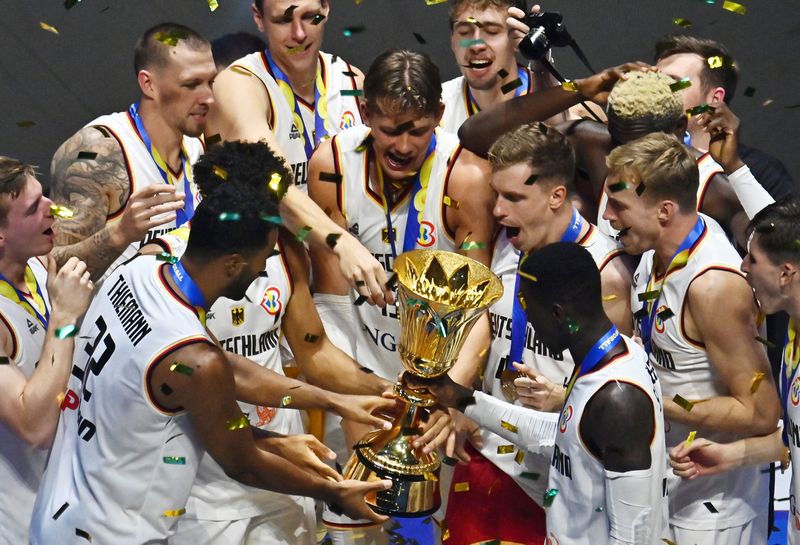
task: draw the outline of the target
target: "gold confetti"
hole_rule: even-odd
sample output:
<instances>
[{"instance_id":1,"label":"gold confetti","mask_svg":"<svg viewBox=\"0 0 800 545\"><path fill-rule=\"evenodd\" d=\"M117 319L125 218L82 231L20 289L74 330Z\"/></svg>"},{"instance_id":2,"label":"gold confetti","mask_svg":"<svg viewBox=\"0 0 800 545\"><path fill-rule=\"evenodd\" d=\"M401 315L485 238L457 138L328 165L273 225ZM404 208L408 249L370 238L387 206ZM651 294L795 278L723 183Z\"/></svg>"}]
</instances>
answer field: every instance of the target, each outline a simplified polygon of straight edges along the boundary
<instances>
[{"instance_id":1,"label":"gold confetti","mask_svg":"<svg viewBox=\"0 0 800 545\"><path fill-rule=\"evenodd\" d=\"M518 433L518 428L514 425L508 422L501 420L501 427L511 432L512 433Z\"/></svg>"},{"instance_id":2,"label":"gold confetti","mask_svg":"<svg viewBox=\"0 0 800 545\"><path fill-rule=\"evenodd\" d=\"M180 40L188 38L188 33L185 31L175 29L169 32L158 32L155 37L156 40L161 42L169 46L173 47L177 46Z\"/></svg>"},{"instance_id":3,"label":"gold confetti","mask_svg":"<svg viewBox=\"0 0 800 545\"><path fill-rule=\"evenodd\" d=\"M227 180L228 176L228 174L227 170L221 167L215 165L212 170L215 175L220 178L224 180Z\"/></svg>"},{"instance_id":4,"label":"gold confetti","mask_svg":"<svg viewBox=\"0 0 800 545\"><path fill-rule=\"evenodd\" d=\"M230 420L226 421L226 428L230 431L236 431L234 430L244 429L249 427L249 421L245 415L241 415L238 419Z\"/></svg>"},{"instance_id":5,"label":"gold confetti","mask_svg":"<svg viewBox=\"0 0 800 545\"><path fill-rule=\"evenodd\" d=\"M705 113L714 113L715 108L707 104L702 104L686 110L687 115L692 116L699 115Z\"/></svg>"},{"instance_id":6,"label":"gold confetti","mask_svg":"<svg viewBox=\"0 0 800 545\"><path fill-rule=\"evenodd\" d=\"M429 472L424 472L423 475L426 480L431 481L437 482L439 480L437 476L433 473Z\"/></svg>"},{"instance_id":7,"label":"gold confetti","mask_svg":"<svg viewBox=\"0 0 800 545\"><path fill-rule=\"evenodd\" d=\"M566 91L571 92L577 93L578 89L574 81L568 80L561 83L561 85L562 89Z\"/></svg>"},{"instance_id":8,"label":"gold confetti","mask_svg":"<svg viewBox=\"0 0 800 545\"><path fill-rule=\"evenodd\" d=\"M497 454L506 454L513 453L515 449L516 448L512 445L499 445L497 448Z\"/></svg>"},{"instance_id":9,"label":"gold confetti","mask_svg":"<svg viewBox=\"0 0 800 545\"><path fill-rule=\"evenodd\" d=\"M759 387L765 376L765 373L761 372L756 372L753 377L751 384L751 394L755 394Z\"/></svg>"},{"instance_id":10,"label":"gold confetti","mask_svg":"<svg viewBox=\"0 0 800 545\"><path fill-rule=\"evenodd\" d=\"M768 106L774 102L774 100L772 99L767 99L762 103L762 107L764 107Z\"/></svg>"},{"instance_id":11,"label":"gold confetti","mask_svg":"<svg viewBox=\"0 0 800 545\"><path fill-rule=\"evenodd\" d=\"M521 449L520 448L515 456L515 462L519 465L521 465L525 455L525 451Z\"/></svg>"},{"instance_id":12,"label":"gold confetti","mask_svg":"<svg viewBox=\"0 0 800 545\"><path fill-rule=\"evenodd\" d=\"M672 401L688 412L692 410L694 403L688 400L677 394L673 397Z\"/></svg>"},{"instance_id":13,"label":"gold confetti","mask_svg":"<svg viewBox=\"0 0 800 545\"><path fill-rule=\"evenodd\" d=\"M465 492L469 491L469 482L459 482L454 484L454 491L457 492Z\"/></svg>"},{"instance_id":14,"label":"gold confetti","mask_svg":"<svg viewBox=\"0 0 800 545\"><path fill-rule=\"evenodd\" d=\"M472 24L476 25L476 26L480 27L484 26L478 20L471 16L470 16L466 18L466 22Z\"/></svg>"},{"instance_id":15,"label":"gold confetti","mask_svg":"<svg viewBox=\"0 0 800 545\"><path fill-rule=\"evenodd\" d=\"M249 77L253 76L252 72L244 68L237 65L233 65L228 68L232 71L242 75L249 76Z\"/></svg>"},{"instance_id":16,"label":"gold confetti","mask_svg":"<svg viewBox=\"0 0 800 545\"><path fill-rule=\"evenodd\" d=\"M448 0L425 0L426 4L430 6L430 5L434 5L443 3L447 1Z\"/></svg>"},{"instance_id":17,"label":"gold confetti","mask_svg":"<svg viewBox=\"0 0 800 545\"><path fill-rule=\"evenodd\" d=\"M166 517L178 517L186 513L186 509L184 508L180 508L182 509L172 510L165 510L162 514Z\"/></svg>"},{"instance_id":18,"label":"gold confetti","mask_svg":"<svg viewBox=\"0 0 800 545\"><path fill-rule=\"evenodd\" d=\"M690 20L678 17L677 17L673 19L674 24L675 24L682 27L686 29L690 29L692 27L692 23Z\"/></svg>"},{"instance_id":19,"label":"gold confetti","mask_svg":"<svg viewBox=\"0 0 800 545\"><path fill-rule=\"evenodd\" d=\"M695 431L690 431L687 438L685 442L687 446L691 445L694 440L696 437L697 432Z\"/></svg>"},{"instance_id":20,"label":"gold confetti","mask_svg":"<svg viewBox=\"0 0 800 545\"><path fill-rule=\"evenodd\" d=\"M442 202L446 206L451 207L457 210L460 208L460 202L454 199L451 199L449 196L445 195Z\"/></svg>"},{"instance_id":21,"label":"gold confetti","mask_svg":"<svg viewBox=\"0 0 800 545\"><path fill-rule=\"evenodd\" d=\"M287 395L282 398L280 402L280 406L281 408L289 406L292 402L292 397L291 395Z\"/></svg>"},{"instance_id":22,"label":"gold confetti","mask_svg":"<svg viewBox=\"0 0 800 545\"><path fill-rule=\"evenodd\" d=\"M283 178L278 172L271 173L267 184L269 189L275 193L278 200L282 199L285 194L288 190L289 184L286 180L285 182Z\"/></svg>"},{"instance_id":23,"label":"gold confetti","mask_svg":"<svg viewBox=\"0 0 800 545\"><path fill-rule=\"evenodd\" d=\"M533 282L538 282L538 278L536 276L526 273L522 271L518 271L519 276Z\"/></svg>"},{"instance_id":24,"label":"gold confetti","mask_svg":"<svg viewBox=\"0 0 800 545\"><path fill-rule=\"evenodd\" d=\"M668 539L664 538L662 538L662 541L668 545L676 545L674 542Z\"/></svg>"},{"instance_id":25,"label":"gold confetti","mask_svg":"<svg viewBox=\"0 0 800 545\"><path fill-rule=\"evenodd\" d=\"M39 25L41 29L52 33L58 35L59 31L55 27L44 22L39 22Z\"/></svg>"},{"instance_id":26,"label":"gold confetti","mask_svg":"<svg viewBox=\"0 0 800 545\"><path fill-rule=\"evenodd\" d=\"M763 344L768 348L774 348L776 345L767 339L763 337L759 336L755 336L755 340L762 344Z\"/></svg>"},{"instance_id":27,"label":"gold confetti","mask_svg":"<svg viewBox=\"0 0 800 545\"><path fill-rule=\"evenodd\" d=\"M724 58L721 56L713 56L707 58L707 63L711 69L721 68L724 64Z\"/></svg>"},{"instance_id":28,"label":"gold confetti","mask_svg":"<svg viewBox=\"0 0 800 545\"><path fill-rule=\"evenodd\" d=\"M287 54L291 54L289 55L301 53L305 50L307 46L301 45L293 47L287 49Z\"/></svg>"},{"instance_id":29,"label":"gold confetti","mask_svg":"<svg viewBox=\"0 0 800 545\"><path fill-rule=\"evenodd\" d=\"M69 219L74 216L74 212L69 208L65 206L54 204L50 206L50 212L52 215L61 219Z\"/></svg>"},{"instance_id":30,"label":"gold confetti","mask_svg":"<svg viewBox=\"0 0 800 545\"><path fill-rule=\"evenodd\" d=\"M207 1L210 11L214 11L219 8L219 4L218 0L207 0Z\"/></svg>"},{"instance_id":31,"label":"gold confetti","mask_svg":"<svg viewBox=\"0 0 800 545\"><path fill-rule=\"evenodd\" d=\"M177 372L183 374L187 376L192 376L194 369L178 362L174 362L170 367L170 371Z\"/></svg>"},{"instance_id":32,"label":"gold confetti","mask_svg":"<svg viewBox=\"0 0 800 545\"><path fill-rule=\"evenodd\" d=\"M602 301L607 302L617 299L617 295L613 294L610 295L602 297Z\"/></svg>"},{"instance_id":33,"label":"gold confetti","mask_svg":"<svg viewBox=\"0 0 800 545\"><path fill-rule=\"evenodd\" d=\"M743 15L746 13L746 7L738 3L729 0L725 0L722 7L726 10L735 13Z\"/></svg>"}]
</instances>

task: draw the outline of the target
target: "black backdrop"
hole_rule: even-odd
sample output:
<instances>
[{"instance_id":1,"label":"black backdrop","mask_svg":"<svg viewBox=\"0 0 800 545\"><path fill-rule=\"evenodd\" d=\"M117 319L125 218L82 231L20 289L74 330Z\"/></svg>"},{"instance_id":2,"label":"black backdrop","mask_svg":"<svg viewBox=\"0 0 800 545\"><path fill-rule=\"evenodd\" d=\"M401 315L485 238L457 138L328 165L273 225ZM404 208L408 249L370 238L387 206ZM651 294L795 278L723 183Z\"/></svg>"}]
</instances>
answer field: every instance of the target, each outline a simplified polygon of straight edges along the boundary
<instances>
[{"instance_id":1,"label":"black backdrop","mask_svg":"<svg viewBox=\"0 0 800 545\"><path fill-rule=\"evenodd\" d=\"M0 0L0 153L39 165L45 183L49 174L49 162L59 143L96 115L124 109L136 96L137 88L132 66L132 49L137 36L150 25L165 21L183 22L211 38L238 30L256 31L250 16L249 0L219 0L220 6L213 14L204 0L83 0L70 10L64 9L63 0ZM655 38L670 32L686 32L672 22L677 16L693 22L692 33L722 41L730 47L743 75L733 106L743 123L743 140L782 159L796 181L800 181L800 90L799 64L796 55L800 25L797 0L739 0L747 6L746 16L722 10L722 0L710 5L706 0L621 0L601 1L559 0L543 7L562 11L567 26L597 69L630 60L649 60ZM427 52L438 63L445 79L457 75L450 50L446 3L427 7L424 0L364 0L358 5L352 0L332 0L332 12L326 33L325 50L342 56L365 70L376 54L389 47L403 47ZM569 78L587 74L570 50L557 50L556 57L559 69ZM345 38L343 28L363 26L364 30ZM59 35L42 30L39 21L57 27ZM755 87L754 97L742 96L746 87ZM412 33L420 34L426 43L422 45Z\"/></svg>"}]
</instances>

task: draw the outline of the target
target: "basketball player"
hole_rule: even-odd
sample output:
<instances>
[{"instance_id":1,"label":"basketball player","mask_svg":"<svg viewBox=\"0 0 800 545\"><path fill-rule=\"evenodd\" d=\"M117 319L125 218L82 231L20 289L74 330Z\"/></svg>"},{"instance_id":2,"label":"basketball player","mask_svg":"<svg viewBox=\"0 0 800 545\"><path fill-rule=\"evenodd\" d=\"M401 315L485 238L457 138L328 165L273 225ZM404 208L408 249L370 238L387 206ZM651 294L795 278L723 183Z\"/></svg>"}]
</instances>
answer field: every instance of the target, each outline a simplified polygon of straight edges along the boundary
<instances>
[{"instance_id":1,"label":"basketball player","mask_svg":"<svg viewBox=\"0 0 800 545\"><path fill-rule=\"evenodd\" d=\"M451 47L457 64L462 75L444 83L442 97L445 107L442 126L446 131L456 133L463 122L474 113L499 102L554 85L551 76L542 70L532 70L516 63L515 55L515 43L510 36L506 21L508 9L515 3L510 0L457 0L450 8ZM563 121L567 118L560 114L549 121L555 123Z\"/></svg>"},{"instance_id":2,"label":"basketball player","mask_svg":"<svg viewBox=\"0 0 800 545\"><path fill-rule=\"evenodd\" d=\"M372 393L378 395L390 388L389 382L367 373L331 343L324 332L311 298L305 252L301 244L283 236L276 254L267 258L264 276L260 276L249 286L245 298L235 301L225 298L217 299L207 315L207 326L223 348L245 357L283 376L279 342L284 334L301 372L310 383L344 394ZM260 543L311 544L315 542L316 519L313 502L308 498L275 493L250 487L230 479L210 456L204 455L187 506L187 514L179 520L176 533L169 541L174 544ZM266 189L258 173L285 169L282 163L261 143L230 142L202 157L195 167L198 189L204 197L223 184L250 183L257 189ZM294 402L291 409L239 403L253 426L286 435L303 434L303 424ZM164 236L141 250L167 251L178 258L184 254L189 229L181 229ZM393 400L377 398L382 410L394 407ZM327 408L324 397L320 395L315 408ZM294 391L305 384L298 382L283 389ZM357 405L349 395L341 405ZM225 173L225 180L214 174L215 168ZM262 384L263 389L274 388L273 384ZM378 420L374 425L389 424ZM264 382L252 376L251 381Z\"/></svg>"},{"instance_id":3,"label":"basketball player","mask_svg":"<svg viewBox=\"0 0 800 545\"><path fill-rule=\"evenodd\" d=\"M267 220L277 215L277 201L272 193L236 182L221 185L197 207L185 254L172 264L151 256L140 256L115 270L104 284L87 313L81 329L68 393L81 401L61 417L55 448L59 455L50 461L34 511L31 531L33 544L94 542L126 544L166 541L182 514L203 453L207 451L228 475L250 485L283 493L309 495L340 505L347 514L382 521L363 502L363 495L387 487L388 481L364 484L318 476L318 460L306 442L253 428L234 400L236 395L246 400L247 385L236 384L225 354L212 340L204 325L207 311L219 297L241 300L252 282L261 272L278 236L275 223ZM306 396L303 387L284 393L284 406Z\"/></svg>"},{"instance_id":4,"label":"basketball player","mask_svg":"<svg viewBox=\"0 0 800 545\"><path fill-rule=\"evenodd\" d=\"M489 311L492 328L492 341L483 380L483 391L504 401L504 393L514 389L513 378L521 368L534 375L534 380L519 378L517 391L525 393L527 404L544 411L560 411L564 401L564 387L575 365L568 352L552 353L530 327L515 328L517 321L526 326L525 315L514 294L519 291L517 270L521 257L548 244L563 240L580 244L590 252L601 274L606 312L625 334L630 334L632 327L629 303L630 275L621 258L622 252L615 243L579 215L568 198L574 177L574 152L564 136L541 123L521 126L500 137L488 153L492 169L492 187L498 195L493 214L503 228L495 244L492 270L504 281L504 295ZM479 450L473 444L466 447L471 458L468 464L455 466L453 483L470 482L469 491L451 489L446 520L454 545L475 543L492 539L540 545L545 540L545 515L541 505L547 484L546 478L530 479L531 474L547 475L550 461L546 456L527 454L523 463L518 463L513 453L498 452L498 447L508 442L504 438L482 429ZM497 496L497 501L485 502L489 494ZM525 363L515 369L511 362ZM477 509L483 516L474 516Z\"/></svg>"},{"instance_id":5,"label":"basketball player","mask_svg":"<svg viewBox=\"0 0 800 545\"><path fill-rule=\"evenodd\" d=\"M655 133L616 148L608 157L609 174L605 190L609 201L605 216L620 233L620 241L629 254L644 254L633 278L632 301L637 331L662 382L665 398L664 413L668 423L667 444L670 448L687 439L690 431L721 441L773 433L780 412L763 347L757 342L756 309L750 289L739 271L740 258L722 232L696 211L697 165L689 149L672 136ZM766 543L767 476L755 468L743 468L710 479L671 483L669 494L671 540L678 543ZM767 373L765 387L751 389L754 374Z\"/></svg>"},{"instance_id":6,"label":"basketball player","mask_svg":"<svg viewBox=\"0 0 800 545\"><path fill-rule=\"evenodd\" d=\"M749 226L750 238L748 253L743 260L742 269L760 304L762 312L770 314L784 310L791 316L782 351L783 357L780 374L782 405L784 413L783 428L768 436L748 438L721 444L701 437L690 443L683 442L671 451L671 461L676 474L689 479L727 472L734 468L750 465L757 465L780 460L783 471L788 468L790 460L800 460L800 431L798 427L800 420L800 377L797 373L800 340L797 335L797 323L800 318L800 296L797 279L800 256L796 242L800 237L800 201L796 198L790 198L769 206L757 214ZM788 543L794 545L800 542L800 514L797 508L797 498L800 491L800 472L793 469L790 490L790 517L787 525Z\"/></svg>"},{"instance_id":7,"label":"basketball player","mask_svg":"<svg viewBox=\"0 0 800 545\"><path fill-rule=\"evenodd\" d=\"M505 439L502 451L510 450L520 460L545 451L550 457L550 472L542 503L547 507L547 544L656 544L662 542L663 485L666 459L660 383L643 350L617 329L603 311L600 273L590 253L576 243L554 242L532 253L520 264L520 293L526 316L546 347L554 353L569 351L574 364L561 417L515 406L462 386L446 376L428 381L407 375L403 378L414 386L431 388L442 405L456 408ZM529 472L527 479L542 478Z\"/></svg>"},{"instance_id":8,"label":"basketball player","mask_svg":"<svg viewBox=\"0 0 800 545\"><path fill-rule=\"evenodd\" d=\"M255 0L251 8L256 25L267 41L267 49L246 56L234 62L231 67L220 74L214 87L218 102L212 112L208 134L218 133L224 140L239 140L258 141L273 133L292 168L295 184L306 193L307 189L307 163L318 142L346 128L361 123L357 96L363 81L363 74L344 60L321 51L325 25L330 9L329 0Z\"/></svg>"},{"instance_id":9,"label":"basketball player","mask_svg":"<svg viewBox=\"0 0 800 545\"><path fill-rule=\"evenodd\" d=\"M36 179L33 167L10 158L0 156L0 381L3 385L0 395L0 479L4 490L0 497L0 544L27 543L30 518L49 448L55 435L59 412L58 396L63 395L71 366L74 336L69 335L88 306L93 287L85 265L73 256L56 274L55 260L36 256L46 256L53 247L53 219L50 200L42 195L42 187Z\"/></svg>"},{"instance_id":10,"label":"basketball player","mask_svg":"<svg viewBox=\"0 0 800 545\"><path fill-rule=\"evenodd\" d=\"M559 125L558 129L568 136L577 154L578 172L575 183L581 198L579 203L584 214L594 217L595 203L600 203L596 221L601 230L611 236L618 236L602 217L605 205L602 189L606 174L605 158L615 146L654 132L664 132L683 136L687 124L679 92L671 89L672 79L661 74L646 72L642 64L629 64L602 72L592 77L575 81L577 93L561 89L547 90L515 100L507 112L501 112L502 105L492 110L492 116L475 116L459 131L464 144L479 153L488 148L492 137L519 125L520 120L535 121L576 103L582 98L608 103L607 114L608 126L589 120L580 120ZM700 170L701 182L698 186L697 202L700 210L712 217L743 244L747 217L733 189L723 174L733 175L736 170L726 170L730 165L720 166L710 154L694 151Z\"/></svg>"},{"instance_id":11,"label":"basketball player","mask_svg":"<svg viewBox=\"0 0 800 545\"><path fill-rule=\"evenodd\" d=\"M209 43L194 31L181 25L166 23L148 29L137 42L134 64L141 93L140 100L127 111L101 117L91 122L63 144L55 154L52 165L53 193L56 202L67 205L75 213L72 218L58 220L55 257L60 264L73 255L85 261L95 279L133 255L141 244L182 225L191 218L197 199L191 166L202 150L201 136L214 98L211 89L216 73ZM392 300L391 292L385 287L386 275L378 263L353 238L339 228L295 188L289 187L280 205L288 228L296 232L307 226L308 242L339 256L342 274L351 281L357 276L366 283L357 290L371 302L383 304L385 296ZM326 235L340 233L337 243L332 249L325 242ZM274 143L274 138L270 132L254 140L268 138Z\"/></svg>"}]
</instances>

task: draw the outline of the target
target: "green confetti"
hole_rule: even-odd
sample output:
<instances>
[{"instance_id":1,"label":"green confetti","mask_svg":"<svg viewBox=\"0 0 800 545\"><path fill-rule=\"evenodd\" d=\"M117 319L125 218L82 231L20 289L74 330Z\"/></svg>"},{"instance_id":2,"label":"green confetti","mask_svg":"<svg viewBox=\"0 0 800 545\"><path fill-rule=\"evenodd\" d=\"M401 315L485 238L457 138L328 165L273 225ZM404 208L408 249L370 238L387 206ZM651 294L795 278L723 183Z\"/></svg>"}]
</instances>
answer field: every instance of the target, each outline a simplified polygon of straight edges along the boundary
<instances>
[{"instance_id":1,"label":"green confetti","mask_svg":"<svg viewBox=\"0 0 800 545\"><path fill-rule=\"evenodd\" d=\"M219 216L219 220L222 221L240 221L241 217L242 216L238 213L234 212L222 212Z\"/></svg>"},{"instance_id":2,"label":"green confetti","mask_svg":"<svg viewBox=\"0 0 800 545\"><path fill-rule=\"evenodd\" d=\"M319 25L326 18L324 15L320 14L316 14L312 20L311 23L313 25Z\"/></svg>"},{"instance_id":3,"label":"green confetti","mask_svg":"<svg viewBox=\"0 0 800 545\"><path fill-rule=\"evenodd\" d=\"M342 32L345 37L350 37L355 34L363 32L365 29L365 25L359 25L355 26L349 27L344 28Z\"/></svg>"},{"instance_id":4,"label":"green confetti","mask_svg":"<svg viewBox=\"0 0 800 545\"><path fill-rule=\"evenodd\" d=\"M226 421L226 428L230 431L236 431L234 430L244 429L249 427L249 422L246 416L242 415L239 418L231 420Z\"/></svg>"},{"instance_id":5,"label":"green confetti","mask_svg":"<svg viewBox=\"0 0 800 545\"><path fill-rule=\"evenodd\" d=\"M162 458L165 464L174 465L186 465L186 457L170 456L166 456Z\"/></svg>"},{"instance_id":6,"label":"green confetti","mask_svg":"<svg viewBox=\"0 0 800 545\"><path fill-rule=\"evenodd\" d=\"M765 338L760 336L755 336L755 340L769 348L775 348L776 344L772 342Z\"/></svg>"},{"instance_id":7,"label":"green confetti","mask_svg":"<svg viewBox=\"0 0 800 545\"><path fill-rule=\"evenodd\" d=\"M531 480L537 480L542 476L538 473L532 472L522 472L521 474L520 472L520 477Z\"/></svg>"},{"instance_id":8,"label":"green confetti","mask_svg":"<svg viewBox=\"0 0 800 545\"><path fill-rule=\"evenodd\" d=\"M555 498L558 493L558 489L548 489L545 493L543 500L543 506L546 508L551 507Z\"/></svg>"},{"instance_id":9,"label":"green confetti","mask_svg":"<svg viewBox=\"0 0 800 545\"><path fill-rule=\"evenodd\" d=\"M609 190L613 192L617 192L622 191L627 189L632 186L628 183L624 181L619 181L619 182L609 185Z\"/></svg>"},{"instance_id":10,"label":"green confetti","mask_svg":"<svg viewBox=\"0 0 800 545\"><path fill-rule=\"evenodd\" d=\"M468 241L464 241L460 247L461 250L467 251L486 248L486 244L482 242Z\"/></svg>"},{"instance_id":11,"label":"green confetti","mask_svg":"<svg viewBox=\"0 0 800 545\"><path fill-rule=\"evenodd\" d=\"M653 291L648 291L637 294L637 299L641 302L653 300L658 298L661 290L651 290Z\"/></svg>"},{"instance_id":12,"label":"green confetti","mask_svg":"<svg viewBox=\"0 0 800 545\"><path fill-rule=\"evenodd\" d=\"M363 90L359 89L344 89L340 91L340 95L344 97L346 96L350 96L357 97L363 96Z\"/></svg>"},{"instance_id":13,"label":"green confetti","mask_svg":"<svg viewBox=\"0 0 800 545\"><path fill-rule=\"evenodd\" d=\"M485 44L485 40L481 39L462 39L459 43L460 47L466 47L464 48L470 47L474 45L478 45Z\"/></svg>"},{"instance_id":14,"label":"green confetti","mask_svg":"<svg viewBox=\"0 0 800 545\"><path fill-rule=\"evenodd\" d=\"M156 255L156 260L166 262L170 264L174 264L178 262L178 258L167 252L163 252Z\"/></svg>"},{"instance_id":15,"label":"green confetti","mask_svg":"<svg viewBox=\"0 0 800 545\"><path fill-rule=\"evenodd\" d=\"M670 91L675 92L685 89L691 86L691 82L690 78L686 77L680 80L675 82L670 85Z\"/></svg>"},{"instance_id":16,"label":"green confetti","mask_svg":"<svg viewBox=\"0 0 800 545\"><path fill-rule=\"evenodd\" d=\"M304 337L304 341L307 342L311 343L315 343L319 340L320 336L311 333L307 333Z\"/></svg>"},{"instance_id":17,"label":"green confetti","mask_svg":"<svg viewBox=\"0 0 800 545\"><path fill-rule=\"evenodd\" d=\"M56 329L55 334L57 338L62 340L73 336L77 333L78 329L74 324L69 324L69 325Z\"/></svg>"},{"instance_id":18,"label":"green confetti","mask_svg":"<svg viewBox=\"0 0 800 545\"><path fill-rule=\"evenodd\" d=\"M524 183L526 186L533 185L538 179L539 175L537 174L532 174L532 175L528 177Z\"/></svg>"},{"instance_id":19,"label":"green confetti","mask_svg":"<svg viewBox=\"0 0 800 545\"><path fill-rule=\"evenodd\" d=\"M310 226L305 226L299 230L295 237L296 241L303 242L307 238L312 229Z\"/></svg>"},{"instance_id":20,"label":"green confetti","mask_svg":"<svg viewBox=\"0 0 800 545\"><path fill-rule=\"evenodd\" d=\"M281 225L283 222L281 217L280 216L270 215L265 215L260 215L260 219L267 222L272 223L276 225Z\"/></svg>"},{"instance_id":21,"label":"green confetti","mask_svg":"<svg viewBox=\"0 0 800 545\"><path fill-rule=\"evenodd\" d=\"M715 108L707 104L702 104L686 110L686 113L690 116L694 116L699 115L705 113L713 113L715 110Z\"/></svg>"}]
</instances>

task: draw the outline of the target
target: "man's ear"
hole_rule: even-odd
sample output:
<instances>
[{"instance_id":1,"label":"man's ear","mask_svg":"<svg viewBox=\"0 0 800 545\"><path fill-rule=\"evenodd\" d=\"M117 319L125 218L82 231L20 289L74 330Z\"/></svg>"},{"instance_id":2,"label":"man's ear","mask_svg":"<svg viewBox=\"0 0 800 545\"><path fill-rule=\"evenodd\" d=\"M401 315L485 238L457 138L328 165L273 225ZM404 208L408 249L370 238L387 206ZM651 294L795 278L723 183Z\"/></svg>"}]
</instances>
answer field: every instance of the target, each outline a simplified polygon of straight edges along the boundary
<instances>
[{"instance_id":1,"label":"man's ear","mask_svg":"<svg viewBox=\"0 0 800 545\"><path fill-rule=\"evenodd\" d=\"M254 21L260 33L265 33L265 24L263 15L260 11L257 5L254 2L251 6L251 13Z\"/></svg>"},{"instance_id":2,"label":"man's ear","mask_svg":"<svg viewBox=\"0 0 800 545\"><path fill-rule=\"evenodd\" d=\"M142 95L150 99L155 99L157 95L157 91L153 76L153 75L150 71L143 69L138 72L137 79Z\"/></svg>"},{"instance_id":3,"label":"man's ear","mask_svg":"<svg viewBox=\"0 0 800 545\"><path fill-rule=\"evenodd\" d=\"M568 198L567 188L563 185L559 184L554 187L551 191L549 196L549 200L548 204L550 208L554 210L560 208Z\"/></svg>"},{"instance_id":4,"label":"man's ear","mask_svg":"<svg viewBox=\"0 0 800 545\"><path fill-rule=\"evenodd\" d=\"M247 262L241 254L235 253L233 254L229 254L222 257L223 271L224 269L225 274L228 279L236 277L240 272L242 264Z\"/></svg>"},{"instance_id":5,"label":"man's ear","mask_svg":"<svg viewBox=\"0 0 800 545\"><path fill-rule=\"evenodd\" d=\"M798 267L793 263L785 262L781 269L780 278L780 282L782 286L787 285L793 281L797 280Z\"/></svg>"}]
</instances>

